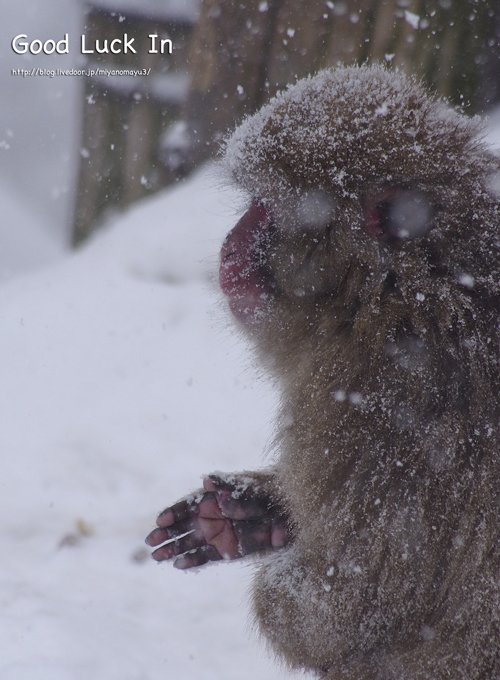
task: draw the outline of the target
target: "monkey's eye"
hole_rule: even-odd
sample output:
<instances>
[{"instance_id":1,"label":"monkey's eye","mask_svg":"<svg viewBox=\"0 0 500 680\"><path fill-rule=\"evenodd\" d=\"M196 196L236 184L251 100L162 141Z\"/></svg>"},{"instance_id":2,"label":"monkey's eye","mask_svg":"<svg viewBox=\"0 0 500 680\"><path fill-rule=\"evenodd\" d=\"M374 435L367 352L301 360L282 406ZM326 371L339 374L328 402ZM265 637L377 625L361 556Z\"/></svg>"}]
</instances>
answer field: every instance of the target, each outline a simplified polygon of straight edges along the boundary
<instances>
[{"instance_id":1,"label":"monkey's eye","mask_svg":"<svg viewBox=\"0 0 500 680\"><path fill-rule=\"evenodd\" d=\"M379 192L367 195L363 201L364 209L364 227L372 235L383 241L390 241L421 238L429 231L432 225L432 210L430 202L422 192L416 190L396 188L389 188Z\"/></svg>"}]
</instances>

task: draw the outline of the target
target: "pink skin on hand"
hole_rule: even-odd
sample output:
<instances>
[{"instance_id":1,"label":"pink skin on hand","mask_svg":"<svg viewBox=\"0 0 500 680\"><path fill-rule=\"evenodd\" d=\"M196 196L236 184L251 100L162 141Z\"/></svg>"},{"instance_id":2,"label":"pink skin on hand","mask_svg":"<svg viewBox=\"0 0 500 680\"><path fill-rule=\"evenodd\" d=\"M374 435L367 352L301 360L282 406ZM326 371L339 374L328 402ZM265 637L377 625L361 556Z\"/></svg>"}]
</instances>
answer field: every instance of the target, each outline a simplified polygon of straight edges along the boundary
<instances>
[{"instance_id":1,"label":"pink skin on hand","mask_svg":"<svg viewBox=\"0 0 500 680\"><path fill-rule=\"evenodd\" d=\"M281 517L270 519L264 506L251 498L241 499L235 496L226 488L221 488L208 476L204 481L205 494L190 501L184 500L168 508L160 514L157 520L158 528L152 531L145 541L152 547L160 546L153 553L153 558L159 562L174 558L174 567L181 569L185 569L203 564L209 561L224 559L236 559L257 550L282 547L288 540L285 522Z\"/></svg>"},{"instance_id":2,"label":"pink skin on hand","mask_svg":"<svg viewBox=\"0 0 500 680\"><path fill-rule=\"evenodd\" d=\"M223 559L234 559L242 556L239 548L238 541L235 535L231 519L224 515L218 501L217 496L207 497L200 505L200 511L198 517L198 521L199 529L203 535L204 541L209 545L215 547ZM204 478L204 488L209 492L216 492L215 486L210 478Z\"/></svg>"},{"instance_id":3,"label":"pink skin on hand","mask_svg":"<svg viewBox=\"0 0 500 680\"><path fill-rule=\"evenodd\" d=\"M149 546L155 547L167 540L176 539L154 551L153 558L158 561L167 560L176 557L174 564L177 568L187 568L191 565L188 557L183 558L183 553L190 550L200 549L205 546L212 546L215 550L210 559L234 559L241 556L237 539L234 533L231 520L224 516L218 503L214 483L207 477L204 481L204 487L207 492L213 492L204 495L198 502L190 503L183 501L162 512L157 519L158 529L153 530L146 540Z\"/></svg>"}]
</instances>

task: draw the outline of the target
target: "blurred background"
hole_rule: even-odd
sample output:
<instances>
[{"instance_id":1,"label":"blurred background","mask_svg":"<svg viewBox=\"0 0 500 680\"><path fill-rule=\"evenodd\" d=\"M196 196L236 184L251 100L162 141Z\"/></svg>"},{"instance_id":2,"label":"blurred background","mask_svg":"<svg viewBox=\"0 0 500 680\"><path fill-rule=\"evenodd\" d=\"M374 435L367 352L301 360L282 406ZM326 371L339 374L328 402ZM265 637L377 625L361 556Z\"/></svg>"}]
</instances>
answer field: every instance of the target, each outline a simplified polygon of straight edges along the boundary
<instances>
[{"instance_id":1,"label":"blurred background","mask_svg":"<svg viewBox=\"0 0 500 680\"><path fill-rule=\"evenodd\" d=\"M220 188L211 165L225 134L289 83L329 65L378 61L416 76L467 114L489 114L490 141L500 147L500 2L496 0L129 0L18 0L3 4L0 26L0 411L0 545L0 674L3 680L156 680L182 677L209 680L245 680L298 677L276 665L257 641L249 623L247 590L253 573L252 563L218 564L196 574L180 574L167 565L153 565L143 544L159 510L199 484L203 472L259 467L269 462L277 395L253 366L245 343L231 328L215 283L219 245L237 218L242 202L234 189ZM10 41L20 33L42 41L69 36L70 54L15 54ZM138 54L80 54L79 35L86 34L88 47L126 35L133 38ZM137 69L149 75L51 76L52 70ZM149 36L155 34L173 49L149 54ZM44 76L12 75L20 70L42 69Z\"/></svg>"},{"instance_id":2,"label":"blurred background","mask_svg":"<svg viewBox=\"0 0 500 680\"><path fill-rule=\"evenodd\" d=\"M497 0L329 0L247 0L238 3L216 0L47 0L42 6L29 0L20 0L3 8L1 52L0 177L6 192L19 199L26 213L35 214L56 240L67 245L81 242L110 213L182 179L203 161L215 155L224 134L290 82L325 67L341 63L379 61L421 77L429 87L469 113L487 112L500 100L500 6ZM151 69L148 76L38 77L11 76L11 69L35 67L46 69L91 67ZM43 40L71 35L69 55L15 54L9 43L20 32ZM87 35L87 45L126 34L134 36L137 54L80 54L79 35ZM148 54L150 33L171 40L171 53Z\"/></svg>"}]
</instances>

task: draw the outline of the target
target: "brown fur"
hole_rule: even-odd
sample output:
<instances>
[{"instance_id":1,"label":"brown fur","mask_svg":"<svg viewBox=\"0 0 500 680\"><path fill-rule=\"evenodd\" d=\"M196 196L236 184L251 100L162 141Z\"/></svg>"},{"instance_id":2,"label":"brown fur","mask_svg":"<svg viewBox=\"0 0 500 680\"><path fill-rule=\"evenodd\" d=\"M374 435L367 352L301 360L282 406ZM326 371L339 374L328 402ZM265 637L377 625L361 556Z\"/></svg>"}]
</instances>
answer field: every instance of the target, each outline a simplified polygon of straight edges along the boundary
<instances>
[{"instance_id":1,"label":"brown fur","mask_svg":"<svg viewBox=\"0 0 500 680\"><path fill-rule=\"evenodd\" d=\"M278 287L262 318L247 331L267 367L271 369L283 393L276 449L275 495L285 504L297 536L289 546L266 557L254 580L255 620L273 648L291 666L314 670L329 680L477 680L500 678L500 413L499 326L500 292L499 205L485 189L486 178L499 164L477 141L478 124L448 109L412 81L376 66L327 71L290 89L249 120L228 141L226 168L234 180L268 207L278 227L265 257ZM364 229L363 200L389 185L423 193L432 207L432 227L424 237L390 242L379 241ZM304 230L298 217L304 197L330 196L332 216Z\"/></svg>"}]
</instances>

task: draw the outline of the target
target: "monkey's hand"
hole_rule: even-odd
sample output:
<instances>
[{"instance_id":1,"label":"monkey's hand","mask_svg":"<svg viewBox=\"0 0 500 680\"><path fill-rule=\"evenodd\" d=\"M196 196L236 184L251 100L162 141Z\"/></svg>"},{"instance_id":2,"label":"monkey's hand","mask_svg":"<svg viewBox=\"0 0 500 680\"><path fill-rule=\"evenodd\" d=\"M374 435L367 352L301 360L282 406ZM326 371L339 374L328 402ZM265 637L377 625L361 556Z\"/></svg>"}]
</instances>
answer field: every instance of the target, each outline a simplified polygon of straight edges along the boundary
<instances>
[{"instance_id":1,"label":"monkey's hand","mask_svg":"<svg viewBox=\"0 0 500 680\"><path fill-rule=\"evenodd\" d=\"M282 548L291 538L288 519L280 503L274 500L271 490L275 475L262 473L241 473L237 475L214 474L204 479L204 488L197 493L165 509L157 519L158 528L154 529L146 539L146 543L153 547L159 546L152 555L155 560L162 561L174 558L174 568L186 569L221 559L236 559L257 551Z\"/></svg>"}]
</instances>

